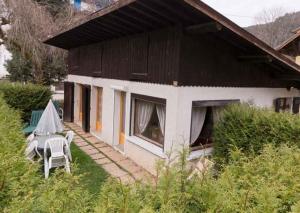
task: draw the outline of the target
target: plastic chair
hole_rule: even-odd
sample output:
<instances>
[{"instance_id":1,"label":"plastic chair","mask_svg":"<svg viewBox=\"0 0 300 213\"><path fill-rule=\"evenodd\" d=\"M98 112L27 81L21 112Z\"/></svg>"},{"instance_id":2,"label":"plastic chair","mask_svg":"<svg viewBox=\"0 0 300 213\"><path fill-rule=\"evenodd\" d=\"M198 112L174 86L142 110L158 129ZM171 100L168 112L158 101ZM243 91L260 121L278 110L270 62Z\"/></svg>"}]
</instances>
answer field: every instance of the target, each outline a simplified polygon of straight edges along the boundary
<instances>
[{"instance_id":1,"label":"plastic chair","mask_svg":"<svg viewBox=\"0 0 300 213\"><path fill-rule=\"evenodd\" d=\"M26 149L25 150L25 154L27 159L33 162L35 156L38 155L39 159L38 162L42 160L42 156L40 154L37 149L38 145L38 141L36 140L29 142Z\"/></svg>"},{"instance_id":2,"label":"plastic chair","mask_svg":"<svg viewBox=\"0 0 300 213\"><path fill-rule=\"evenodd\" d=\"M72 142L74 137L74 133L73 131L69 131L66 133L66 137L64 138L66 138L68 142L68 146L66 146L66 152L68 156L70 161L72 161L71 150L70 151L71 146L71 142Z\"/></svg>"},{"instance_id":3,"label":"plastic chair","mask_svg":"<svg viewBox=\"0 0 300 213\"><path fill-rule=\"evenodd\" d=\"M33 141L33 140L35 136L34 132L33 134L32 132L26 139L27 144L28 143L32 141Z\"/></svg>"},{"instance_id":4,"label":"plastic chair","mask_svg":"<svg viewBox=\"0 0 300 213\"><path fill-rule=\"evenodd\" d=\"M62 166L64 166L67 172L70 173L70 165L68 157L64 152L64 146L68 147L68 143L66 139L61 137L56 137L58 138L51 138L47 140L46 140L44 148L44 166L45 178L47 179L49 176L49 170L52 168L56 168ZM50 148L51 154L48 161L47 157L47 150L48 146Z\"/></svg>"},{"instance_id":5,"label":"plastic chair","mask_svg":"<svg viewBox=\"0 0 300 213\"><path fill-rule=\"evenodd\" d=\"M31 117L29 125L28 125L23 129L23 133L27 134L31 134L35 129L43 113L43 110L39 110L35 111L32 111Z\"/></svg>"}]
</instances>

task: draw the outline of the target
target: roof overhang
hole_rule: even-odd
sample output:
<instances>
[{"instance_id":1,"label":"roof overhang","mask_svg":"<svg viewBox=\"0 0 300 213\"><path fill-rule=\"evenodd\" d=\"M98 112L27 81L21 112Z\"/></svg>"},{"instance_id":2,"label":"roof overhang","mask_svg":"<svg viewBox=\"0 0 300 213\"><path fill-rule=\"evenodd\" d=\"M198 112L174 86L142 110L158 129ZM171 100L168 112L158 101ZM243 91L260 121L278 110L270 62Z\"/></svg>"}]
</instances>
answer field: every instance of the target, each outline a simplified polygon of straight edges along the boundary
<instances>
[{"instance_id":1,"label":"roof overhang","mask_svg":"<svg viewBox=\"0 0 300 213\"><path fill-rule=\"evenodd\" d=\"M190 29L194 26L204 25L210 25L210 23L217 23L217 29L221 26L221 30L215 31L217 36L244 50L245 54L257 56L266 56L271 58L270 63L284 69L287 69L298 75L300 72L300 67L295 63L278 52L271 47L234 23L204 3L198 0L120 0L110 6L90 15L79 23L47 39L44 43L65 49L71 49L79 46L91 44L99 42L155 30L173 26L179 26L185 29Z\"/></svg>"}]
</instances>

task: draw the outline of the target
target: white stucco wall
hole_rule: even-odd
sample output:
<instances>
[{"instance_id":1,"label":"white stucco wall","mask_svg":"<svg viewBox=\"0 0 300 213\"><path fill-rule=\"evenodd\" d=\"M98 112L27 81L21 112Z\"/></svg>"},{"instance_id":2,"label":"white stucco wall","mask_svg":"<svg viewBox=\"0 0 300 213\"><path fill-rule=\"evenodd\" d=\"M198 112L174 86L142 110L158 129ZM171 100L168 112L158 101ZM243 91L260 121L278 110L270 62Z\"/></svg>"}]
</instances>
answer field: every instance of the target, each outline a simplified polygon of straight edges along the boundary
<instances>
[{"instance_id":1,"label":"white stucco wall","mask_svg":"<svg viewBox=\"0 0 300 213\"><path fill-rule=\"evenodd\" d=\"M300 92L295 89L288 90L284 88L236 88L214 87L177 87L169 85L163 85L108 79L85 77L81 76L69 75L67 81L76 83L75 86L74 114L75 122L78 122L78 106L79 86L77 84L85 84L103 88L102 111L102 132L95 135L108 144L114 146L113 134L114 130L114 97L115 91L126 91L126 119L125 126L126 142L124 148L124 153L129 157L149 171L154 173L154 166L156 160L166 157L165 153L171 149L176 150L183 142L188 143L190 136L191 115L192 107L192 101L211 100L222 100L239 99L243 102L250 102L261 107L273 107L273 102L275 98L282 97L290 97L299 96ZM163 149L148 142L134 136L130 136L130 113L131 95L132 93L156 97L166 99L166 113L165 136L165 143ZM91 122L94 122L95 106L95 90L92 88L91 99ZM191 154L191 158L196 157L204 151L199 151ZM211 150L205 150L204 152L208 152Z\"/></svg>"}]
</instances>

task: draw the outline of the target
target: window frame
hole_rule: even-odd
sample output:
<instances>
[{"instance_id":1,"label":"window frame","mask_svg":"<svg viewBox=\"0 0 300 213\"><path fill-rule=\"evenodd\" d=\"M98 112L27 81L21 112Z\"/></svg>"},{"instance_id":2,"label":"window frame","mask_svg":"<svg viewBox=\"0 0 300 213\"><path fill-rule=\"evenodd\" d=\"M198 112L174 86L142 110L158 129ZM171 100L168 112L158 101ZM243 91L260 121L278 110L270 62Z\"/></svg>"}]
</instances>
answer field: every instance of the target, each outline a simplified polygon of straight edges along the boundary
<instances>
[{"instance_id":1,"label":"window frame","mask_svg":"<svg viewBox=\"0 0 300 213\"><path fill-rule=\"evenodd\" d=\"M191 147L190 140L191 142L192 130L192 118L193 108L196 107L223 107L232 104L236 103L240 103L240 99L229 99L227 100L206 100L196 101L192 101L192 107L190 119L190 132L189 143L189 147L191 151L195 151L204 150L208 148L212 148L213 146L213 142L208 144L196 146L197 147ZM200 136L199 134L198 138ZM201 132L200 133L201 135Z\"/></svg>"},{"instance_id":2,"label":"window frame","mask_svg":"<svg viewBox=\"0 0 300 213\"><path fill-rule=\"evenodd\" d=\"M94 123L95 127L95 132L100 134L101 132L102 134L103 128L103 87L101 86L94 86L95 91L96 95L96 101L95 106L96 114L95 125ZM99 121L100 125L100 129L98 131L97 128L98 113L99 113L99 117L101 118ZM100 95L99 99L98 101L98 95ZM100 107L101 109L97 108ZM100 103L101 101L101 105ZM99 104L98 102L99 101Z\"/></svg>"},{"instance_id":3,"label":"window frame","mask_svg":"<svg viewBox=\"0 0 300 213\"><path fill-rule=\"evenodd\" d=\"M163 149L164 151L165 141L165 135L164 137L163 144L161 144L144 136L140 134L139 135L134 133L135 116L136 112L135 101L138 100L149 102L162 105L166 107L166 99L143 95L137 94L131 94L131 99L130 118L130 136L138 137L138 138L142 140L150 143L154 145ZM164 130L166 126L166 120L165 123Z\"/></svg>"}]
</instances>

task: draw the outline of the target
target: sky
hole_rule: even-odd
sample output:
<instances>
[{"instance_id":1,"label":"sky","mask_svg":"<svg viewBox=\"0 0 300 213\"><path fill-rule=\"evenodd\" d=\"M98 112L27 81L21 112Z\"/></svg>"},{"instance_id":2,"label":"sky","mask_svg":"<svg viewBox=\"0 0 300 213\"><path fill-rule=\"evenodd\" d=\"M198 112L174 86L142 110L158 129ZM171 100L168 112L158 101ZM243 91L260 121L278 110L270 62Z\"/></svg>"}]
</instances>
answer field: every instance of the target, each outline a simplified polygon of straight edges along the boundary
<instances>
[{"instance_id":1,"label":"sky","mask_svg":"<svg viewBox=\"0 0 300 213\"><path fill-rule=\"evenodd\" d=\"M266 10L274 8L282 8L286 12L293 12L300 11L300 0L201 0L236 23L242 27L253 25L255 23L254 18L258 14L262 11L266 9Z\"/></svg>"}]
</instances>

